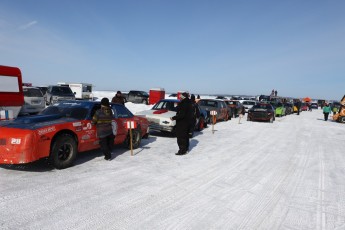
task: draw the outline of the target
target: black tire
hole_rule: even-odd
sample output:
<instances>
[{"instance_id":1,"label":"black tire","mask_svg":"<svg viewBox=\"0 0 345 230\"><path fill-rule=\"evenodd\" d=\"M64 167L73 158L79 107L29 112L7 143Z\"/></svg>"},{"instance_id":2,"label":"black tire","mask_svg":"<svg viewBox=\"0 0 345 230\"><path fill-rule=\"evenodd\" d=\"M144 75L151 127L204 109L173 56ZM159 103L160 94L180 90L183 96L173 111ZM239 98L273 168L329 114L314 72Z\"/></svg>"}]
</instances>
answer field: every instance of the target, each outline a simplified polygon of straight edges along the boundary
<instances>
[{"instance_id":1,"label":"black tire","mask_svg":"<svg viewBox=\"0 0 345 230\"><path fill-rule=\"evenodd\" d=\"M229 114L227 113L224 119L224 121L228 121L229 119Z\"/></svg>"},{"instance_id":2,"label":"black tire","mask_svg":"<svg viewBox=\"0 0 345 230\"><path fill-rule=\"evenodd\" d=\"M205 122L203 117L200 117L199 120L197 129L198 131L202 131L203 130L205 126Z\"/></svg>"},{"instance_id":3,"label":"black tire","mask_svg":"<svg viewBox=\"0 0 345 230\"><path fill-rule=\"evenodd\" d=\"M269 121L271 123L273 123L274 119L274 117L271 117Z\"/></svg>"},{"instance_id":4,"label":"black tire","mask_svg":"<svg viewBox=\"0 0 345 230\"><path fill-rule=\"evenodd\" d=\"M204 128L207 128L208 124L209 121L203 117L204 121Z\"/></svg>"},{"instance_id":5,"label":"black tire","mask_svg":"<svg viewBox=\"0 0 345 230\"><path fill-rule=\"evenodd\" d=\"M345 123L345 116L341 117L340 116L339 120L341 123Z\"/></svg>"},{"instance_id":6,"label":"black tire","mask_svg":"<svg viewBox=\"0 0 345 230\"><path fill-rule=\"evenodd\" d=\"M71 166L74 162L76 158L77 154L77 143L75 139L71 135L67 134L62 134L58 136L57 136L52 145L50 154L49 159L49 160L56 169L63 169Z\"/></svg>"},{"instance_id":7,"label":"black tire","mask_svg":"<svg viewBox=\"0 0 345 230\"><path fill-rule=\"evenodd\" d=\"M136 128L138 129L133 129L132 132L132 145L133 149L137 149L140 145L142 137L141 134L140 127ZM130 134L129 131L126 139L125 142L126 147L129 149L131 148L130 143Z\"/></svg>"}]
</instances>

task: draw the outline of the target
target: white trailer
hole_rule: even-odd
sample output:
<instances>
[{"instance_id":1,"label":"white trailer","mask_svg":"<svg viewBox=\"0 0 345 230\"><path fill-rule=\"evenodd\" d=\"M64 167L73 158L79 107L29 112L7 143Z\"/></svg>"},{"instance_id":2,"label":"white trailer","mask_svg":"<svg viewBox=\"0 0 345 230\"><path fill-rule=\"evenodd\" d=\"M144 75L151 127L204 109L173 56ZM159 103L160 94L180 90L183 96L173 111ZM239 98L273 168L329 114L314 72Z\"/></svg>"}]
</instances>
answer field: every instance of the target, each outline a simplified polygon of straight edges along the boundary
<instances>
[{"instance_id":1,"label":"white trailer","mask_svg":"<svg viewBox=\"0 0 345 230\"><path fill-rule=\"evenodd\" d=\"M92 88L93 87L92 84L86 83L73 83L59 82L56 84L64 86L69 86L74 94L77 100L91 100L93 99Z\"/></svg>"}]
</instances>

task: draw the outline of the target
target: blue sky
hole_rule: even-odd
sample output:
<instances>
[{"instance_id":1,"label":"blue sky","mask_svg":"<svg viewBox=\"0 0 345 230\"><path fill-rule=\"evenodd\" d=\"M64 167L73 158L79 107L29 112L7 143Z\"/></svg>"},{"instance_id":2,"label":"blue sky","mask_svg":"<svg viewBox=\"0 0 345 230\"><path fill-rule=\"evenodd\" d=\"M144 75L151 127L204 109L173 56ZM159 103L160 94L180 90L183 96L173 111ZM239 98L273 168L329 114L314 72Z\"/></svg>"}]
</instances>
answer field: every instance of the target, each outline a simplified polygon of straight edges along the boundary
<instances>
[{"instance_id":1,"label":"blue sky","mask_svg":"<svg viewBox=\"0 0 345 230\"><path fill-rule=\"evenodd\" d=\"M95 90L119 90L126 91L132 89L148 90L155 87L163 87L168 93L183 90L201 94L248 94L252 95L269 94L275 88L281 96L322 98L340 100L345 93L345 0L324 1L314 0L258 0L254 1L246 0L209 1L197 0L141 0L101 1L61 0L57 1L35 0L0 0L0 65L18 66L22 71L24 81L39 85L54 84L61 81L72 82L85 82L95 84Z\"/></svg>"}]
</instances>

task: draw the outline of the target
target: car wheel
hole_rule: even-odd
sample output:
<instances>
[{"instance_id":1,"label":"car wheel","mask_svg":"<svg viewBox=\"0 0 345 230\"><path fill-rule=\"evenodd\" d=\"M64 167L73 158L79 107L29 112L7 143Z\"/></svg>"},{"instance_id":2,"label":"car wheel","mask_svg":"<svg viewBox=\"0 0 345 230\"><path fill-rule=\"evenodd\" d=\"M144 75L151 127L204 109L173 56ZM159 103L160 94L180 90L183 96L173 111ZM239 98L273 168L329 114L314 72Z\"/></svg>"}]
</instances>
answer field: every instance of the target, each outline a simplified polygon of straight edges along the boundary
<instances>
[{"instance_id":1,"label":"car wheel","mask_svg":"<svg viewBox=\"0 0 345 230\"><path fill-rule=\"evenodd\" d=\"M135 149L139 147L141 142L141 138L142 140L140 128L139 126L137 129L133 129L132 132L132 145L133 149ZM130 136L129 131L126 139L125 142L126 147L129 149L131 148L130 143Z\"/></svg>"},{"instance_id":2,"label":"car wheel","mask_svg":"<svg viewBox=\"0 0 345 230\"><path fill-rule=\"evenodd\" d=\"M208 120L203 117L204 123L203 127L204 125L204 128L207 128L208 124Z\"/></svg>"},{"instance_id":3,"label":"car wheel","mask_svg":"<svg viewBox=\"0 0 345 230\"><path fill-rule=\"evenodd\" d=\"M224 121L228 121L229 117L228 113L226 113L224 120Z\"/></svg>"},{"instance_id":4,"label":"car wheel","mask_svg":"<svg viewBox=\"0 0 345 230\"><path fill-rule=\"evenodd\" d=\"M344 116L339 119L339 120L341 123L345 123L345 116Z\"/></svg>"},{"instance_id":5,"label":"car wheel","mask_svg":"<svg viewBox=\"0 0 345 230\"><path fill-rule=\"evenodd\" d=\"M59 169L63 169L71 166L75 160L77 155L77 143L75 139L69 134L62 134L58 136L57 136L52 145L51 151L50 153L49 160L53 165L55 168Z\"/></svg>"}]
</instances>

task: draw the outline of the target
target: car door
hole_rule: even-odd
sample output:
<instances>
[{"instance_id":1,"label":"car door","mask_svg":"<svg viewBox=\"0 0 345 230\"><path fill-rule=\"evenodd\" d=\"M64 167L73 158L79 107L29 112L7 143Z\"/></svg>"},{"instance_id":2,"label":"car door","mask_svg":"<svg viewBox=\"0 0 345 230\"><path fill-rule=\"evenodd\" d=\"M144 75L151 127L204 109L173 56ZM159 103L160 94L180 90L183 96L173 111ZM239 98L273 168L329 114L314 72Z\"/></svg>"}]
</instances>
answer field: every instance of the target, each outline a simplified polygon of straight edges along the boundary
<instances>
[{"instance_id":1,"label":"car door","mask_svg":"<svg viewBox=\"0 0 345 230\"><path fill-rule=\"evenodd\" d=\"M220 114L219 119L225 119L226 117L227 111L226 104L221 101L219 101L218 104L219 109L220 113L219 111Z\"/></svg>"},{"instance_id":2,"label":"car door","mask_svg":"<svg viewBox=\"0 0 345 230\"><path fill-rule=\"evenodd\" d=\"M133 121L133 115L125 106L118 104L114 104L111 106L113 111L114 116L114 120L117 124L117 134L115 138L115 144L119 144L124 142L124 141L127 136L128 131L127 126L127 122L129 121Z\"/></svg>"}]
</instances>

